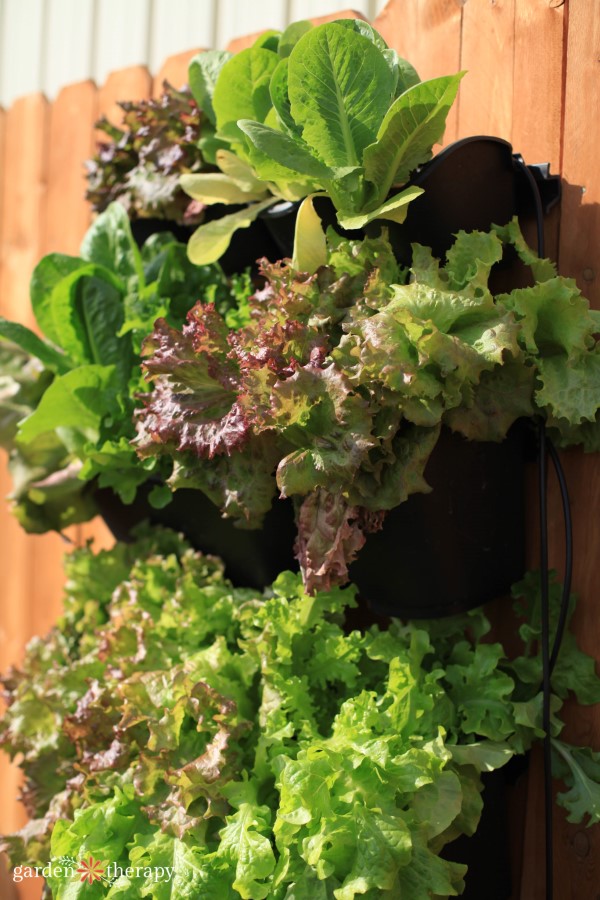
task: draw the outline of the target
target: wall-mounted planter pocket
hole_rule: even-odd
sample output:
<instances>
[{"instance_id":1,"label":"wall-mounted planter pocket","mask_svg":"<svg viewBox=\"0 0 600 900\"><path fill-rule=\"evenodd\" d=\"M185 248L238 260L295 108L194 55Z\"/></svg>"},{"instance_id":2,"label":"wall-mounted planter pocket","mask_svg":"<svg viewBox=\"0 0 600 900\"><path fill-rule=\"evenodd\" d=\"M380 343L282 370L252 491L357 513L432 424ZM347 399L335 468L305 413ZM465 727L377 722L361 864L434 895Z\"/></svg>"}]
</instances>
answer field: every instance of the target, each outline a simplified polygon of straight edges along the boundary
<instances>
[{"instance_id":1,"label":"wall-mounted planter pocket","mask_svg":"<svg viewBox=\"0 0 600 900\"><path fill-rule=\"evenodd\" d=\"M132 528L144 520L173 529L184 534L195 548L203 552L218 555L225 564L226 574L234 584L262 589L271 584L282 570L298 568L293 553L295 526L291 501L274 501L272 508L265 518L264 527L259 530L245 530L234 527L231 520L222 518L219 509L199 490L182 489L174 493L172 501L162 509L154 509L147 500L152 485L148 484L138 491L135 503L125 506L110 489L96 490L95 498L103 519L118 540L132 541Z\"/></svg>"},{"instance_id":2,"label":"wall-mounted planter pocket","mask_svg":"<svg viewBox=\"0 0 600 900\"><path fill-rule=\"evenodd\" d=\"M525 233L535 224L536 210L530 179L534 179L540 192L544 211L548 211L559 199L560 183L558 176L549 176L548 167L540 165L530 166L528 176L521 158L515 154L507 141L490 136L474 136L457 141L447 147L417 171L409 183L423 188L425 192L409 204L405 223L399 224L384 220L376 220L368 225L364 231L343 231L337 223L335 210L329 198L317 197L314 205L325 227L332 227L351 238L360 239L367 234L378 235L383 227L387 227L398 261L408 267L411 261L411 244L416 242L432 248L434 255L442 258L451 245L457 231L489 230L492 224L506 225L516 214ZM292 257L297 203L282 202L262 213L261 217L283 257ZM514 279L517 269L513 264L515 260L509 256L495 268L493 288L500 290L515 288Z\"/></svg>"},{"instance_id":3,"label":"wall-mounted planter pocket","mask_svg":"<svg viewBox=\"0 0 600 900\"><path fill-rule=\"evenodd\" d=\"M510 585L521 578L524 568L524 429L516 426L502 444L471 442L444 429L424 474L433 490L429 495L417 494L388 514L381 532L370 535L349 573L371 615L423 618L446 615L465 610L507 593ZM445 149L415 175L413 182L426 188L424 194L412 203L404 225L391 225L391 235L399 261L410 265L410 242L418 242L432 247L436 255L443 257L457 231L488 230L492 223L504 224L517 214L524 223L535 221L536 206L531 189L532 177L544 184L546 206L555 198L557 184L542 173L531 174L514 156L510 144L497 138L479 137L462 140ZM180 490L164 510L152 510L143 493L133 507L115 514L115 501L101 500L104 512L116 534L125 537L118 518L124 513L130 525L143 518L182 530L198 549L222 556L233 582L260 588L266 586L280 570L296 566L293 555L295 529L290 501L275 501L261 531L236 530L200 492ZM254 257L291 255L297 205L282 202L264 213L253 226L235 237L247 246L253 228L271 235L259 249L252 241ZM528 273L515 256L506 256L493 273L497 290L515 288ZM325 224L334 224L335 213L327 198L316 201ZM368 226L379 231L381 222Z\"/></svg>"},{"instance_id":4,"label":"wall-mounted planter pocket","mask_svg":"<svg viewBox=\"0 0 600 900\"><path fill-rule=\"evenodd\" d=\"M524 488L525 430L517 423L503 443L472 442L444 428L424 473L433 490L428 494L415 494L386 516L382 531L369 535L356 561L350 567L350 578L358 587L366 616L414 618L436 617L461 612L507 593L512 583L520 579L524 571ZM101 512L117 539L129 540L133 526L144 519L183 532L196 548L222 557L228 575L236 585L263 588L270 584L281 570L298 568L293 553L295 526L291 501L275 500L261 530L250 531L235 528L199 490L177 490L170 504L158 511L148 504L148 485L131 506L124 506L111 491L97 491L96 498Z\"/></svg>"},{"instance_id":5,"label":"wall-mounted planter pocket","mask_svg":"<svg viewBox=\"0 0 600 900\"><path fill-rule=\"evenodd\" d=\"M229 248L218 261L226 275L238 273L250 268L256 271L256 261L265 256L271 261L275 261L281 257L278 244L273 238L263 219L259 217L249 228L234 232ZM166 231L172 233L179 242L187 244L197 226L186 226L170 220L140 218L131 221L132 234L139 247L153 234ZM216 205L206 208L205 221L210 221L235 212L243 207Z\"/></svg>"},{"instance_id":6,"label":"wall-mounted planter pocket","mask_svg":"<svg viewBox=\"0 0 600 900\"><path fill-rule=\"evenodd\" d=\"M476 136L463 139L448 146L413 176L411 183L424 188L424 193L409 205L406 219L402 225L389 224L397 255L404 264L410 264L410 244L416 242L431 247L435 256L443 257L452 243L452 236L459 231L488 230L492 224L504 225L517 215L525 233L536 223L536 208L530 178L534 178L541 194L544 210L548 211L558 200L560 184L558 176L551 176L539 166L531 166L529 177L520 156L514 154L510 143L499 138L486 136ZM504 261L496 269L497 275L511 267L508 259L508 265ZM514 288L515 283L507 283L507 289ZM496 289L504 290L504 283Z\"/></svg>"},{"instance_id":7,"label":"wall-mounted planter pocket","mask_svg":"<svg viewBox=\"0 0 600 900\"><path fill-rule=\"evenodd\" d=\"M444 428L425 470L425 476L433 491L428 494L414 494L387 515L383 529L369 536L357 559L350 567L350 578L358 586L360 596L375 614L407 618L430 618L458 613L508 593L511 585L522 578L525 566L525 489L524 482L526 447L524 430L518 422L502 443L468 441Z\"/></svg>"}]
</instances>

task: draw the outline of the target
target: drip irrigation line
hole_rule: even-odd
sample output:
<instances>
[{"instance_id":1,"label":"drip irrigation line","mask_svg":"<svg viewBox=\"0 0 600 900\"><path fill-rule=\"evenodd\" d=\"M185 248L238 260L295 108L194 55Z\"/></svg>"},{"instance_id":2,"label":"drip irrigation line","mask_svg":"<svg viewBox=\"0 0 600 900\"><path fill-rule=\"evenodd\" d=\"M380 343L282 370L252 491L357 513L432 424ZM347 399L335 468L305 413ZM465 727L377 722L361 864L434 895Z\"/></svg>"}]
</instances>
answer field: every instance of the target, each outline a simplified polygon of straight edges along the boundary
<instances>
[{"instance_id":1,"label":"drip irrigation line","mask_svg":"<svg viewBox=\"0 0 600 900\"><path fill-rule=\"evenodd\" d=\"M572 520L566 479L558 453L546 433L545 421L539 420L539 476L538 480L539 500L540 547L541 631L543 703L543 729L545 733L543 744L544 770L546 900L553 900L553 814L551 726L550 704L551 690L551 676L557 661L566 624L571 587L573 560L573 539ZM561 602L554 639L550 650L550 620L549 597L547 485L547 467L548 457L552 462L560 489L565 531L565 572ZM535 209L538 257L545 258L545 247L542 200L537 182L532 172L525 164L521 156L516 154L515 160L530 186Z\"/></svg>"},{"instance_id":2,"label":"drip irrigation line","mask_svg":"<svg viewBox=\"0 0 600 900\"><path fill-rule=\"evenodd\" d=\"M550 725L550 646L548 544L547 493L547 445L545 424L542 419L539 424L539 453L538 476L540 539L541 632L543 700L542 725L545 734L543 742L544 773L545 827L545 854L546 898L552 900L553 896L553 808L551 760Z\"/></svg>"},{"instance_id":3,"label":"drip irrigation line","mask_svg":"<svg viewBox=\"0 0 600 900\"><path fill-rule=\"evenodd\" d=\"M560 490L565 530L565 552L564 579L560 610L553 644L549 662L550 674L553 672L558 656L566 624L571 588L573 561L573 533L571 511L566 479L559 455L552 442L548 439L547 444L548 452L553 464Z\"/></svg>"}]
</instances>

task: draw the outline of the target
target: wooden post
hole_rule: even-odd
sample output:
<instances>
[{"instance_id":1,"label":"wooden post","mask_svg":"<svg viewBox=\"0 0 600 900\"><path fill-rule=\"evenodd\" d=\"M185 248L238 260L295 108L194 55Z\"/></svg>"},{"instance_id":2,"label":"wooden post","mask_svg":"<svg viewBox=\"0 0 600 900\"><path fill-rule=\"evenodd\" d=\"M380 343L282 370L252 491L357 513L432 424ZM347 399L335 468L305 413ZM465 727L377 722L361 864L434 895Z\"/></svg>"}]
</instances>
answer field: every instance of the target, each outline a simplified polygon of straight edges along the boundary
<instances>
[{"instance_id":1,"label":"wooden post","mask_svg":"<svg viewBox=\"0 0 600 900\"><path fill-rule=\"evenodd\" d=\"M5 129L3 174L0 233L0 313L34 327L34 322L29 303L29 275L40 257L43 235L48 164L46 151L48 136L48 103L42 95L36 94L17 101L4 116ZM36 561L44 559L46 547L54 540L53 536L27 536L10 513L7 503L3 503L0 512L0 567L3 573L3 605L0 638L0 669L4 671L21 660L26 642L35 634L44 632L49 627L45 609L36 596L37 580L34 572ZM0 831L14 831L26 823L25 811L17 801L21 779L20 772L3 753L0 759L0 776L4 796L11 799L0 808ZM41 883L36 879L28 882L25 889L19 893L20 900L38 900L41 893ZM4 498L11 488L10 478L4 466L0 475L0 493Z\"/></svg>"},{"instance_id":2,"label":"wooden post","mask_svg":"<svg viewBox=\"0 0 600 900\"><path fill-rule=\"evenodd\" d=\"M425 3L403 0L399 2L390 2L375 20L374 26L382 35L388 44L413 65L423 80L458 72L461 67L461 26L463 15L463 6L455 0L441 0ZM448 117L443 143L445 145L454 141L458 135L458 104L455 104Z\"/></svg>"}]
</instances>

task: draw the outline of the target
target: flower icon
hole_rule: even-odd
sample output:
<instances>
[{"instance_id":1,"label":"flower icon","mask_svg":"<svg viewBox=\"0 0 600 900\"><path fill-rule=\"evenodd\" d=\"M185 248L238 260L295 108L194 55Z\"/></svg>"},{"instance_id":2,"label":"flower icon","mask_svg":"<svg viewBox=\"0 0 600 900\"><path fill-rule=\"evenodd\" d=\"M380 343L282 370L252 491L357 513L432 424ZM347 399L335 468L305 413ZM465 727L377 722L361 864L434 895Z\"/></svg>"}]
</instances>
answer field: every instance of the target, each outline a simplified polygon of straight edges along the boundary
<instances>
[{"instance_id":1,"label":"flower icon","mask_svg":"<svg viewBox=\"0 0 600 900\"><path fill-rule=\"evenodd\" d=\"M90 855L87 859L81 860L77 869L77 874L81 875L81 882L87 882L91 884L96 881L103 881L104 870L103 863L96 860Z\"/></svg>"}]
</instances>

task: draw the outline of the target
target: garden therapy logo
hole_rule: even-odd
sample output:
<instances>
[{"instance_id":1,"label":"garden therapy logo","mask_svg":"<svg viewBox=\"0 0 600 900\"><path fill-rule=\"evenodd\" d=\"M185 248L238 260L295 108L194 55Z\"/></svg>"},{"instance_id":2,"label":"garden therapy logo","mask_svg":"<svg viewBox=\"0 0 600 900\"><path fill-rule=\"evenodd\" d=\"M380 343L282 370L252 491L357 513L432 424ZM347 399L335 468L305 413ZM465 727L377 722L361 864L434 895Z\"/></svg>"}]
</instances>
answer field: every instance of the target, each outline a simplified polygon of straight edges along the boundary
<instances>
[{"instance_id":1,"label":"garden therapy logo","mask_svg":"<svg viewBox=\"0 0 600 900\"><path fill-rule=\"evenodd\" d=\"M13 871L13 881L19 883L25 879L34 877L75 879L85 884L102 884L109 888L122 878L128 881L137 878L141 878L159 883L168 883L173 879L175 872L175 867L145 866L122 866L115 863L108 863L96 859L90 854L78 861L74 857L65 856L55 859L43 866L16 866Z\"/></svg>"},{"instance_id":2,"label":"garden therapy logo","mask_svg":"<svg viewBox=\"0 0 600 900\"><path fill-rule=\"evenodd\" d=\"M81 882L88 882L90 885L96 881L108 881L104 874L104 864L97 860L95 860L91 854L88 858L81 861L76 871L78 875L81 875Z\"/></svg>"}]
</instances>

